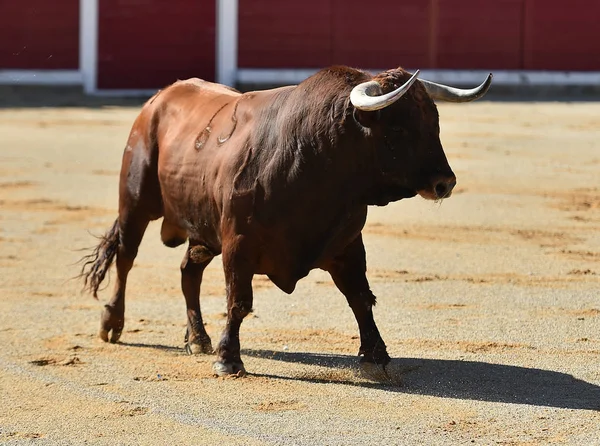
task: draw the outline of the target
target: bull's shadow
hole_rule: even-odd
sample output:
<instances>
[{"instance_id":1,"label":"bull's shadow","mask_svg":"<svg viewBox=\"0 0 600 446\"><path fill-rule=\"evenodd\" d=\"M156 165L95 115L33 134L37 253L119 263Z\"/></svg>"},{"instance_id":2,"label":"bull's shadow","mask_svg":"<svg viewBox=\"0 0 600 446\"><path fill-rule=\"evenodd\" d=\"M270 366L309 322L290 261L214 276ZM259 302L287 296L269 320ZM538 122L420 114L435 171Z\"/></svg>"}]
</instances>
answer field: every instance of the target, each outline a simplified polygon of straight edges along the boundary
<instances>
[{"instance_id":1,"label":"bull's shadow","mask_svg":"<svg viewBox=\"0 0 600 446\"><path fill-rule=\"evenodd\" d=\"M165 345L157 344L153 344L135 343L129 342L119 341L119 344L125 346L129 347L144 348L150 348L165 351L176 353L187 354L182 348L174 346Z\"/></svg>"},{"instance_id":2,"label":"bull's shadow","mask_svg":"<svg viewBox=\"0 0 600 446\"><path fill-rule=\"evenodd\" d=\"M395 392L484 401L523 404L570 409L579 409L600 411L600 387L575 378L571 375L554 371L472 361L406 358L392 359L392 366L409 371L401 377L403 385L399 386L366 382L342 381L342 384L365 386ZM341 369L358 367L358 357L339 355L323 355L307 353L283 352L246 349L241 353L248 356L293 363L324 366ZM276 376L270 375L274 378L315 381L325 381L313 378Z\"/></svg>"}]
</instances>

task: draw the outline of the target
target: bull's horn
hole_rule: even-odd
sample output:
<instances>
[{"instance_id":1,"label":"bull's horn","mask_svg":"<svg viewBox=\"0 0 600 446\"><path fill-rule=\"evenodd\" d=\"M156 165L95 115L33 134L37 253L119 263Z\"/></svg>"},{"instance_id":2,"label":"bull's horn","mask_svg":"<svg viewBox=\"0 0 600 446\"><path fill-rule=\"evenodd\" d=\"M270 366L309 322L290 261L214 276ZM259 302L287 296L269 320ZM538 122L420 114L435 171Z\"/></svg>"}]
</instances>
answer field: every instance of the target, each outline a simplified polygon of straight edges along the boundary
<instances>
[{"instance_id":1,"label":"bull's horn","mask_svg":"<svg viewBox=\"0 0 600 446\"><path fill-rule=\"evenodd\" d=\"M395 90L387 94L381 95L381 85L376 81L370 81L364 82L354 87L350 95L350 101L356 109L367 111L374 111L382 109L392 104L405 94L411 86L417 79L420 70L417 70L407 82Z\"/></svg>"},{"instance_id":2,"label":"bull's horn","mask_svg":"<svg viewBox=\"0 0 600 446\"><path fill-rule=\"evenodd\" d=\"M432 99L458 103L463 102L469 102L480 98L486 94L491 84L493 76L491 72L485 81L477 87L472 89L460 89L420 79L420 81L425 88Z\"/></svg>"}]
</instances>

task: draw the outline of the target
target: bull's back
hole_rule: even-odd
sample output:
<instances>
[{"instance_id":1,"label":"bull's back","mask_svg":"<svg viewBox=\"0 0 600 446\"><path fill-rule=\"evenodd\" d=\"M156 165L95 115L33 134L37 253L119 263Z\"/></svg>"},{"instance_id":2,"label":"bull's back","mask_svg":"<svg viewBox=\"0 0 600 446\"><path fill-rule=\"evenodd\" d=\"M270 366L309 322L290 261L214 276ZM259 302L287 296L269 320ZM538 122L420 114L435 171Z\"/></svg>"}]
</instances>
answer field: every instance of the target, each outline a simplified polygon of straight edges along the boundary
<instances>
[{"instance_id":1,"label":"bull's back","mask_svg":"<svg viewBox=\"0 0 600 446\"><path fill-rule=\"evenodd\" d=\"M240 93L225 86L194 78L183 81L178 81L164 90L155 102L153 112L157 123L156 130L156 138L159 155L159 176L166 186L170 180L183 181L187 175L188 183L200 173L205 172L209 164L213 163L214 151L211 142L217 116L222 114L224 108L239 97Z\"/></svg>"}]
</instances>

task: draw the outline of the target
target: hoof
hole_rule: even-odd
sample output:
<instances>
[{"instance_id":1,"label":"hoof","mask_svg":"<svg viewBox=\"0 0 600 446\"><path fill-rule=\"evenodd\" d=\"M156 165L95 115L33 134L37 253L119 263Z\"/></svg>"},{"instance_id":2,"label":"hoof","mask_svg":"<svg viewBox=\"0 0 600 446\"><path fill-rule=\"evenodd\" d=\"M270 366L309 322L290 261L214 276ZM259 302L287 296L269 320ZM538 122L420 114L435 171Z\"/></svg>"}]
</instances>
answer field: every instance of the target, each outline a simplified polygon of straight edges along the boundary
<instances>
[{"instance_id":1,"label":"hoof","mask_svg":"<svg viewBox=\"0 0 600 446\"><path fill-rule=\"evenodd\" d=\"M122 332L122 330L119 330L113 329L111 333L110 339L110 343L115 343L120 339Z\"/></svg>"},{"instance_id":2,"label":"hoof","mask_svg":"<svg viewBox=\"0 0 600 446\"><path fill-rule=\"evenodd\" d=\"M124 320L123 316L115 315L112 307L105 305L105 307L101 317L101 327L99 331L99 337L105 342L117 343L122 333L124 325Z\"/></svg>"},{"instance_id":3,"label":"hoof","mask_svg":"<svg viewBox=\"0 0 600 446\"><path fill-rule=\"evenodd\" d=\"M217 376L226 376L235 375L241 377L246 375L246 371L242 362L227 363L216 361L213 365L213 369Z\"/></svg>"},{"instance_id":4,"label":"hoof","mask_svg":"<svg viewBox=\"0 0 600 446\"><path fill-rule=\"evenodd\" d=\"M119 340L120 336L121 338L122 330L107 330L103 328L102 327L99 331L99 337L105 342L115 343Z\"/></svg>"},{"instance_id":5,"label":"hoof","mask_svg":"<svg viewBox=\"0 0 600 446\"><path fill-rule=\"evenodd\" d=\"M189 355L210 354L214 353L210 339L206 342L186 342L185 346L185 350Z\"/></svg>"},{"instance_id":6,"label":"hoof","mask_svg":"<svg viewBox=\"0 0 600 446\"><path fill-rule=\"evenodd\" d=\"M375 363L371 362L362 361L360 364L360 372L363 377L370 380L381 382L390 382L391 378L388 373L385 365Z\"/></svg>"}]
</instances>

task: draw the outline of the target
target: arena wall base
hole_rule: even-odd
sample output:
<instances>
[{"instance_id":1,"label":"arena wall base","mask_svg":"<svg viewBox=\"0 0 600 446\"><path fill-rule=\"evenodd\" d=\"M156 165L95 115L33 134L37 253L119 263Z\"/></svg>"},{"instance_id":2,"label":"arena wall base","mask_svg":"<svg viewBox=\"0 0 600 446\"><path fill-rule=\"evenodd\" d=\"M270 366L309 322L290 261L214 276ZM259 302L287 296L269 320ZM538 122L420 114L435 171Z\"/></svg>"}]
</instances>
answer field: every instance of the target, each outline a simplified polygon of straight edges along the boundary
<instances>
[{"instance_id":1,"label":"arena wall base","mask_svg":"<svg viewBox=\"0 0 600 446\"><path fill-rule=\"evenodd\" d=\"M421 71L420 77L431 81L454 85L477 85L482 82L491 71L494 75L493 84L505 86L600 86L600 72L570 72L511 70L433 70L425 69ZM318 71L318 69L246 69L238 69L236 78L238 84L253 84L257 85L264 84L297 84ZM386 69L368 69L369 72L378 73Z\"/></svg>"}]
</instances>

